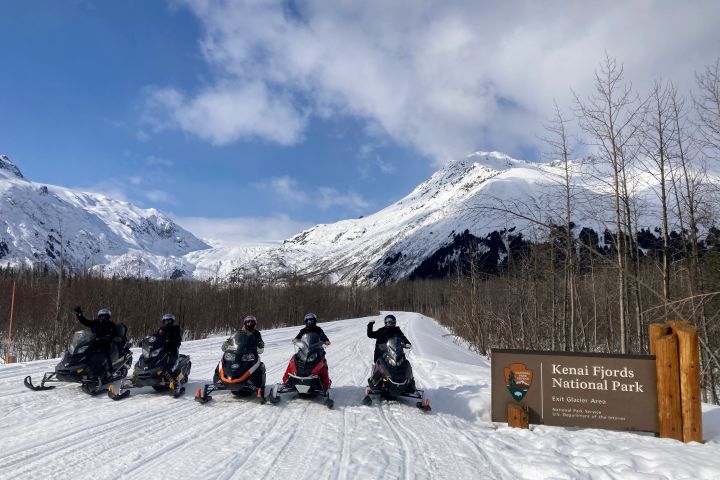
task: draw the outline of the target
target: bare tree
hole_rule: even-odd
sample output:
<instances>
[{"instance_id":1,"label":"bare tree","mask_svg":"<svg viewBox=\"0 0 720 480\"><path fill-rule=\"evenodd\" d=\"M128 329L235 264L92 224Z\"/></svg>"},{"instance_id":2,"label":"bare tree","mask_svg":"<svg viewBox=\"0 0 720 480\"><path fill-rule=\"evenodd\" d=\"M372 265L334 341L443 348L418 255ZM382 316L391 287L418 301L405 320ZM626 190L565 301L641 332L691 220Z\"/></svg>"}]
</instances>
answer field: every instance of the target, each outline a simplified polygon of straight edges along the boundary
<instances>
[{"instance_id":1,"label":"bare tree","mask_svg":"<svg viewBox=\"0 0 720 480\"><path fill-rule=\"evenodd\" d=\"M720 154L720 58L718 58L714 65L707 67L702 73L696 74L696 81L698 89L697 95L694 99L695 106L698 116L699 133L705 147L714 150L716 154Z\"/></svg>"},{"instance_id":2,"label":"bare tree","mask_svg":"<svg viewBox=\"0 0 720 480\"><path fill-rule=\"evenodd\" d=\"M569 348L572 352L575 348L575 253L572 229L572 199L573 193L572 178L571 149L569 143L568 125L571 121L563 115L556 101L554 101L554 116L544 125L548 135L543 139L550 149L547 155L554 161L559 161L563 173L562 182L564 202L564 224L563 228L564 240L564 277L565 281L564 308L564 318L568 318L569 338Z\"/></svg>"},{"instance_id":3,"label":"bare tree","mask_svg":"<svg viewBox=\"0 0 720 480\"><path fill-rule=\"evenodd\" d=\"M669 197L668 188L671 177L670 148L672 140L676 134L676 126L673 116L672 102L669 87L662 82L656 81L648 99L649 114L645 118L642 127L642 150L648 172L654 177L658 184L658 195L661 207L662 234L663 244L662 266L663 286L663 298L666 305L670 300L670 256Z\"/></svg>"},{"instance_id":4,"label":"bare tree","mask_svg":"<svg viewBox=\"0 0 720 480\"><path fill-rule=\"evenodd\" d=\"M612 169L612 190L614 202L615 222L615 248L617 253L619 308L620 352L626 354L627 346L626 330L627 326L627 248L625 236L623 202L623 171L624 166L623 153L629 142L634 141L638 126L638 117L642 115L643 104L639 101L630 84L624 80L623 67L613 58L606 54L599 71L595 71L595 92L583 101L575 94L576 105L581 128L589 138L589 142L599 150L598 154Z\"/></svg>"}]
</instances>

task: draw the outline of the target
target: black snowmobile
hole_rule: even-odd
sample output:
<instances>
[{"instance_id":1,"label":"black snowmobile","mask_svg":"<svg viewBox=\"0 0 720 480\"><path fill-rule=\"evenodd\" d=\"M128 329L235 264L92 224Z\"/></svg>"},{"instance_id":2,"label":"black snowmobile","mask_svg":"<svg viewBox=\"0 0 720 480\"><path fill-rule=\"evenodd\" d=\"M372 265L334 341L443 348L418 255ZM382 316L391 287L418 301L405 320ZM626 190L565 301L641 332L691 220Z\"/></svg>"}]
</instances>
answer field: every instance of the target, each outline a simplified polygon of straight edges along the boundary
<instances>
[{"instance_id":1,"label":"black snowmobile","mask_svg":"<svg viewBox=\"0 0 720 480\"><path fill-rule=\"evenodd\" d=\"M405 356L404 349L409 347L396 337L391 337L385 344L378 347L382 350L382 355L374 366L372 374L368 381L368 386L365 391L365 395L362 401L363 405L370 405L372 401L371 395L379 395L382 399L395 400L399 397L406 397L418 399L416 406L425 411L430 411L430 404L427 398L423 399L425 392L416 388L411 365Z\"/></svg>"},{"instance_id":2,"label":"black snowmobile","mask_svg":"<svg viewBox=\"0 0 720 480\"><path fill-rule=\"evenodd\" d=\"M274 385L270 395L270 402L277 403L280 399L280 394L295 392L301 397L313 397L317 396L324 397L324 404L329 408L333 408L334 402L330 395L330 389L331 381L329 377L327 362L325 356L324 344L317 333L305 333L296 344L297 352L291 358L283 378L283 383Z\"/></svg>"},{"instance_id":3,"label":"black snowmobile","mask_svg":"<svg viewBox=\"0 0 720 480\"><path fill-rule=\"evenodd\" d=\"M229 390L235 397L249 397L256 394L262 403L266 402L264 393L266 376L264 365L261 361L258 352L258 345L256 337L242 332L235 332L223 347L224 354L215 370L212 384L206 384L203 389L197 388L195 396L195 400L201 403L206 403L212 399L211 392L221 390Z\"/></svg>"},{"instance_id":4,"label":"black snowmobile","mask_svg":"<svg viewBox=\"0 0 720 480\"><path fill-rule=\"evenodd\" d=\"M118 324L110 346L111 350L110 359L113 369L111 373L107 354L99 348L94 334L87 331L79 331L74 333L70 344L54 371L45 373L39 386L34 385L30 375L23 380L26 387L36 391L56 388L45 384L49 383L72 382L81 384L82 390L90 394L95 395L107 390L110 384L126 377L132 362L132 354L130 350L130 344L125 337L127 328L123 325Z\"/></svg>"},{"instance_id":5,"label":"black snowmobile","mask_svg":"<svg viewBox=\"0 0 720 480\"><path fill-rule=\"evenodd\" d=\"M108 389L108 396L116 401L130 395L130 389L151 386L156 392L169 392L173 397L177 398L185 392L184 384L187 383L191 367L190 357L186 355L173 356L165 348L166 341L164 336L152 335L145 338L141 343L142 351L141 357L136 364L133 373L130 378L123 381L117 389L111 384Z\"/></svg>"}]
</instances>

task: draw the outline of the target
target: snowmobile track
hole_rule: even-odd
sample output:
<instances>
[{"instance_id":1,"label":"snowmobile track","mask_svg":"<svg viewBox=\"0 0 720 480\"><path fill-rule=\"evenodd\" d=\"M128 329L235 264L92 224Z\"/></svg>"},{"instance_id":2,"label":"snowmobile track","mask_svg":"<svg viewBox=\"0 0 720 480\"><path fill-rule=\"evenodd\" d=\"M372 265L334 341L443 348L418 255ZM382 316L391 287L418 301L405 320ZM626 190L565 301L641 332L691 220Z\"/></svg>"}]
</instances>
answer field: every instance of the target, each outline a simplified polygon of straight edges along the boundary
<instances>
[{"instance_id":1,"label":"snowmobile track","mask_svg":"<svg viewBox=\"0 0 720 480\"><path fill-rule=\"evenodd\" d=\"M418 388L424 389L434 408L430 415L422 412L408 399L397 402L376 401L370 408L360 404L372 364L374 341L366 337L367 318L324 323L323 327L333 343L326 349L335 408L330 410L317 399L303 399L287 393L278 405L260 405L254 397L236 398L228 392L218 392L213 402L201 407L190 394L176 399L141 389L122 402L114 402L105 396L90 397L73 384L40 393L25 389L21 379L54 369L57 359L0 366L0 478L122 479L139 478L209 478L236 479L253 478L407 480L474 478L491 479L544 478L671 478L716 479L720 466L720 422L703 421L716 431L705 444L687 445L646 435L598 430L573 430L540 426L528 431L490 423L489 361L446 338L447 331L420 314L396 313L399 325L414 345L407 358L412 363ZM211 381L225 335L184 343L181 351L191 356L193 367L187 387L189 392ZM266 346L261 357L266 366L268 386L279 381L294 350L291 341L299 327L262 331ZM720 420L720 409L705 409ZM533 458L532 468L517 459Z\"/></svg>"}]
</instances>

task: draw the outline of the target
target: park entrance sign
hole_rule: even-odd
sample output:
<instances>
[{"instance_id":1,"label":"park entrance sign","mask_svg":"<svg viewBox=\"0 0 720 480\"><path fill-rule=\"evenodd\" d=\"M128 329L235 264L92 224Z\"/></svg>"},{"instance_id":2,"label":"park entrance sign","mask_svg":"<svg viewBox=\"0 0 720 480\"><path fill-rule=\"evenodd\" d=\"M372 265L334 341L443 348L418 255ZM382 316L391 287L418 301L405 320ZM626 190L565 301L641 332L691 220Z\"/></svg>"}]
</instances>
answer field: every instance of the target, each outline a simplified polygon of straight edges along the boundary
<instances>
[{"instance_id":1,"label":"park entrance sign","mask_svg":"<svg viewBox=\"0 0 720 480\"><path fill-rule=\"evenodd\" d=\"M492 421L499 422L508 422L508 403L515 403L527 408L529 423L571 427L581 427L654 432L659 432L656 361L654 356L644 356L531 351L523 350L494 350L491 355L492 393Z\"/></svg>"}]
</instances>

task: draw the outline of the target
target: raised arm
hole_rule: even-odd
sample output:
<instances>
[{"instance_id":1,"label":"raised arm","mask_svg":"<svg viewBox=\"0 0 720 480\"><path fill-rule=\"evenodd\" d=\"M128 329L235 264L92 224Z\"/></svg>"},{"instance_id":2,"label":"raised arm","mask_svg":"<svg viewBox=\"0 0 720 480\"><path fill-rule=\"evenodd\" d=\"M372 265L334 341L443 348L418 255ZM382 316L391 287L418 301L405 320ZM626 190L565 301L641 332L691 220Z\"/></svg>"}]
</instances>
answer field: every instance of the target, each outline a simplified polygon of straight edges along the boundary
<instances>
[{"instance_id":1,"label":"raised arm","mask_svg":"<svg viewBox=\"0 0 720 480\"><path fill-rule=\"evenodd\" d=\"M93 320L88 320L84 315L82 311L80 306L77 306L74 311L76 317L81 324L90 328L93 328L95 323Z\"/></svg>"},{"instance_id":2,"label":"raised arm","mask_svg":"<svg viewBox=\"0 0 720 480\"><path fill-rule=\"evenodd\" d=\"M378 332L380 331L373 331L374 321L370 321L367 326L367 336L370 338L377 338L378 336Z\"/></svg>"}]
</instances>

